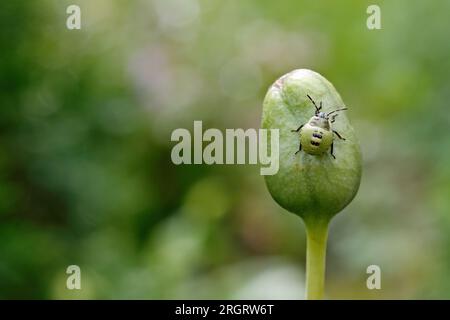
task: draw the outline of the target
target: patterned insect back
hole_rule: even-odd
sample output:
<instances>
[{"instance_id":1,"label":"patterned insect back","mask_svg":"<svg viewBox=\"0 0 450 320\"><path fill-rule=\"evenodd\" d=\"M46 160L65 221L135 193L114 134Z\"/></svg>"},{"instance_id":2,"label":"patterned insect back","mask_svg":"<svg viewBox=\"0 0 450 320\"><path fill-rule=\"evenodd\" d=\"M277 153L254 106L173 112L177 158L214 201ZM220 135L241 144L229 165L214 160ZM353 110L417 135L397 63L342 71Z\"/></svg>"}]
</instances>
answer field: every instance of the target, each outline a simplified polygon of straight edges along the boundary
<instances>
[{"instance_id":1,"label":"patterned insect back","mask_svg":"<svg viewBox=\"0 0 450 320\"><path fill-rule=\"evenodd\" d=\"M328 151L333 141L333 136L331 131L321 127L317 125L311 125L311 121L304 125L300 132L300 142L304 151L309 154L314 155L319 155L324 153Z\"/></svg>"}]
</instances>

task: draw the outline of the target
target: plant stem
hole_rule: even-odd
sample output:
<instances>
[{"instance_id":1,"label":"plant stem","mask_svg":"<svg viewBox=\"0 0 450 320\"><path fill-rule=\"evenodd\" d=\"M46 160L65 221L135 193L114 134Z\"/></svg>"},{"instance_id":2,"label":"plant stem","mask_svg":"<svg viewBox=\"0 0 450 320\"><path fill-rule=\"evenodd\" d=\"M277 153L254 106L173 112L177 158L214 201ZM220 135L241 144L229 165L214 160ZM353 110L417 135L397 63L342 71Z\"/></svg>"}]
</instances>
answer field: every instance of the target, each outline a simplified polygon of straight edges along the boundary
<instances>
[{"instance_id":1,"label":"plant stem","mask_svg":"<svg viewBox=\"0 0 450 320\"><path fill-rule=\"evenodd\" d=\"M328 222L319 221L315 221L310 223L306 223L307 243L306 290L306 299L311 300L316 300L323 299L324 293L325 266L326 250L328 231Z\"/></svg>"}]
</instances>

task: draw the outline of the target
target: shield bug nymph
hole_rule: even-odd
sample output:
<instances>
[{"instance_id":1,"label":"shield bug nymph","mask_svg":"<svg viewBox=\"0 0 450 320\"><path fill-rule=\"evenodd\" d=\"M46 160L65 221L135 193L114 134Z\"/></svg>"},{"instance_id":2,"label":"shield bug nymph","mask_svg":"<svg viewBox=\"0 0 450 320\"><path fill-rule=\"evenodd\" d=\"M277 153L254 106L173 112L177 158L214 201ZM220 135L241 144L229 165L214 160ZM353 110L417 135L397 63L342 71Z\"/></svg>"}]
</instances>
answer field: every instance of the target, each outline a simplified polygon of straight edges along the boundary
<instances>
[{"instance_id":1,"label":"shield bug nymph","mask_svg":"<svg viewBox=\"0 0 450 320\"><path fill-rule=\"evenodd\" d=\"M324 153L330 149L330 153L333 158L336 158L333 153L333 147L334 133L340 140L346 140L338 132L332 129L332 123L334 123L338 114L331 115L339 111L348 110L345 108L337 109L327 113L321 112L322 107L322 103L321 101L319 107L309 95L306 95L313 104L315 108L315 115L306 123L291 132L300 132L300 142L298 151L295 154L299 153L302 149L307 153L313 155L319 155Z\"/></svg>"}]
</instances>

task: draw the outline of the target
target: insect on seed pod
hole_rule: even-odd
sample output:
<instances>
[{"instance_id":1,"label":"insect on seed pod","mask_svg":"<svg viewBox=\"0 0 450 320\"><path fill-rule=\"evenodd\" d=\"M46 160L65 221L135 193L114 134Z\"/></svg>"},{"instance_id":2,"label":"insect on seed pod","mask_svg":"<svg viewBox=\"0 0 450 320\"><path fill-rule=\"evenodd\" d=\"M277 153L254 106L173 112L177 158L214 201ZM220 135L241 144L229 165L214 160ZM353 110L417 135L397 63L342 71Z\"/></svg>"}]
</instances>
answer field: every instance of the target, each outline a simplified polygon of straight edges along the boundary
<instances>
[{"instance_id":1,"label":"insect on seed pod","mask_svg":"<svg viewBox=\"0 0 450 320\"><path fill-rule=\"evenodd\" d=\"M347 109L333 85L318 73L305 69L299 69L282 76L269 89L263 102L262 129L279 129L280 134L279 145L279 170L277 174L265 177L267 187L272 197L280 206L302 218L306 227L307 237L306 298L311 299L321 299L324 293L325 257L328 225L332 217L348 205L355 196L360 185L362 161L358 138L347 117Z\"/></svg>"},{"instance_id":2,"label":"insect on seed pod","mask_svg":"<svg viewBox=\"0 0 450 320\"><path fill-rule=\"evenodd\" d=\"M262 128L267 129L280 129L279 151L280 149L279 170L276 175L265 177L267 186L274 200L287 210L296 214L307 220L330 220L332 216L341 211L354 197L359 187L361 175L361 155L358 138L348 119L345 105L333 85L318 73L305 69L299 69L286 74L276 81L268 90L263 105ZM301 146L303 152L298 152Z\"/></svg>"}]
</instances>

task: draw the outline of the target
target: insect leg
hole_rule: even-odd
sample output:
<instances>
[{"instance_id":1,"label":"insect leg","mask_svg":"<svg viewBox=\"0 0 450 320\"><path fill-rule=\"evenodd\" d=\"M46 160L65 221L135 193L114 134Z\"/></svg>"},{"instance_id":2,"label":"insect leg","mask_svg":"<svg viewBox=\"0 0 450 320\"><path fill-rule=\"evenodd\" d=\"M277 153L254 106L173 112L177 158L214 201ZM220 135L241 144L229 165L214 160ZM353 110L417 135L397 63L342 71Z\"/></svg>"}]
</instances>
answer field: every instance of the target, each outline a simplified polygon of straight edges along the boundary
<instances>
[{"instance_id":1,"label":"insect leg","mask_svg":"<svg viewBox=\"0 0 450 320\"><path fill-rule=\"evenodd\" d=\"M295 153L295 155L301 151L302 147L302 146L300 141L299 148Z\"/></svg>"},{"instance_id":2,"label":"insect leg","mask_svg":"<svg viewBox=\"0 0 450 320\"><path fill-rule=\"evenodd\" d=\"M305 125L303 124L295 130L291 130L291 132L299 132L302 127Z\"/></svg>"},{"instance_id":3,"label":"insect leg","mask_svg":"<svg viewBox=\"0 0 450 320\"><path fill-rule=\"evenodd\" d=\"M333 158L336 159L336 158L333 153L334 146L334 142L333 144L332 142L331 147L330 153Z\"/></svg>"},{"instance_id":4,"label":"insect leg","mask_svg":"<svg viewBox=\"0 0 450 320\"><path fill-rule=\"evenodd\" d=\"M333 134L334 132L338 137L339 138L342 140L347 140L341 136L337 131L333 130Z\"/></svg>"},{"instance_id":5,"label":"insect leg","mask_svg":"<svg viewBox=\"0 0 450 320\"><path fill-rule=\"evenodd\" d=\"M336 119L336 117L340 114L336 114L332 116L331 123L334 123Z\"/></svg>"}]
</instances>

